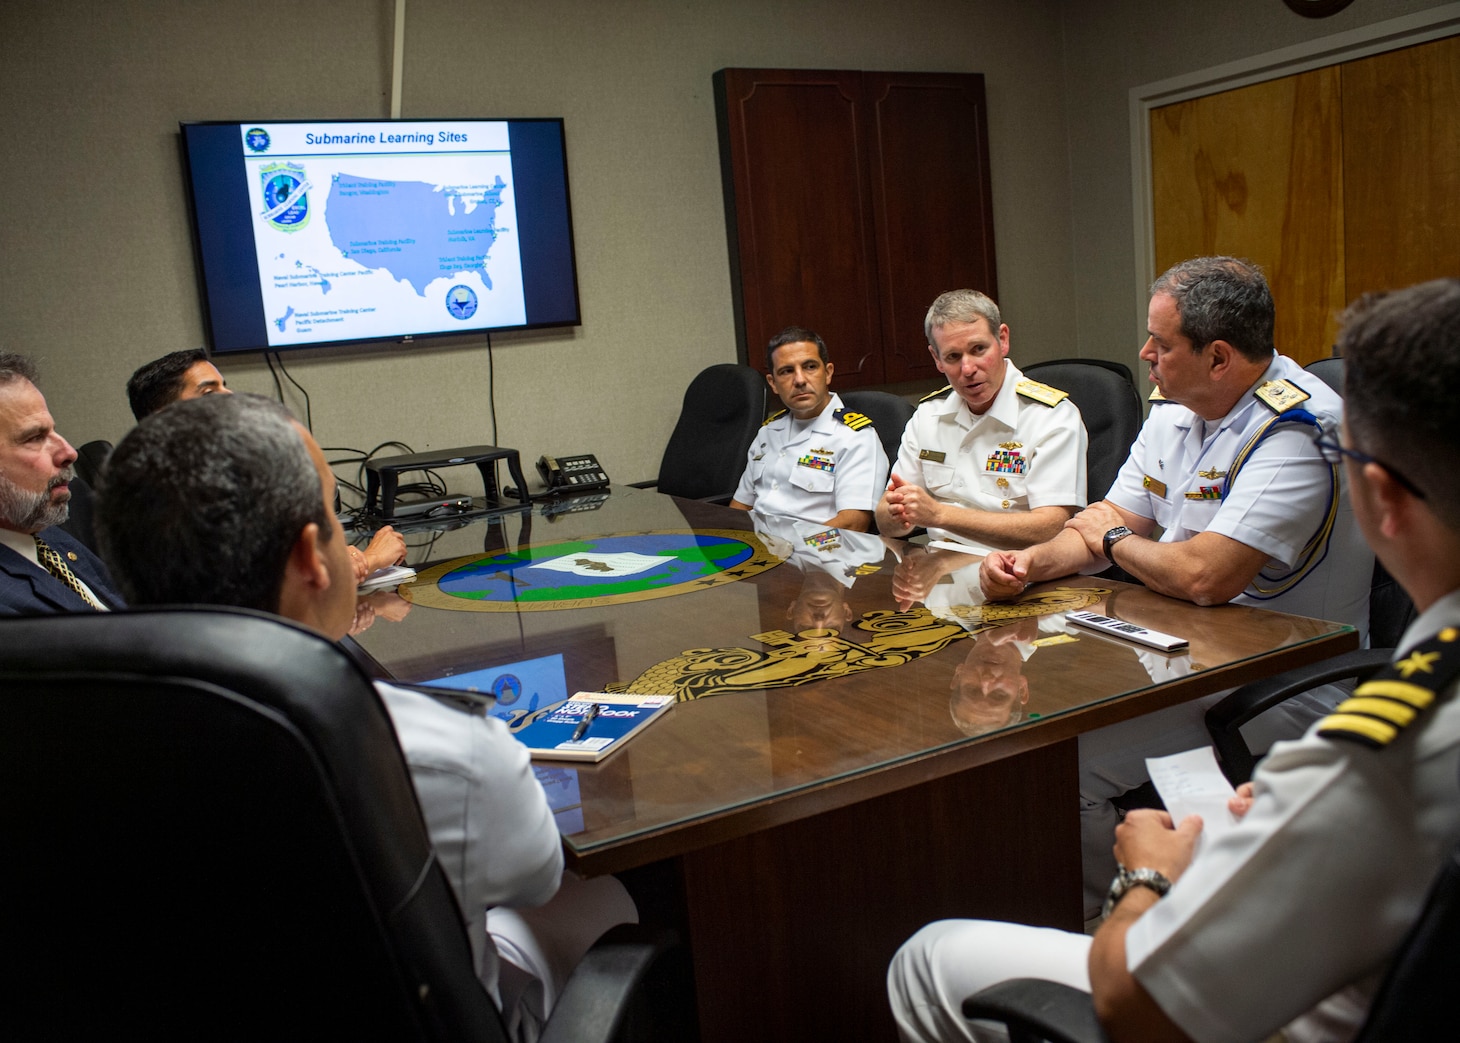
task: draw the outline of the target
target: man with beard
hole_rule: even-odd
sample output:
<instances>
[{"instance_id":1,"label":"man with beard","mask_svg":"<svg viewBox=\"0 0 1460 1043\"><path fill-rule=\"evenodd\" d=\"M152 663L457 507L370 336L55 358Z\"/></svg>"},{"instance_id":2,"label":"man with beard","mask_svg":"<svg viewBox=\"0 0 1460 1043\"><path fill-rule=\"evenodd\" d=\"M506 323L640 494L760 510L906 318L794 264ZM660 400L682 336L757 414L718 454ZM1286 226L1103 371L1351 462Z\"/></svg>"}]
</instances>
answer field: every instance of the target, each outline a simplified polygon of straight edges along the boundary
<instances>
[{"instance_id":1,"label":"man with beard","mask_svg":"<svg viewBox=\"0 0 1460 1043\"><path fill-rule=\"evenodd\" d=\"M58 527L68 517L76 451L57 431L44 398L35 385L36 369L29 357L0 351L0 614L14 615L82 611L103 611L124 607L103 564L91 551Z\"/></svg>"}]
</instances>

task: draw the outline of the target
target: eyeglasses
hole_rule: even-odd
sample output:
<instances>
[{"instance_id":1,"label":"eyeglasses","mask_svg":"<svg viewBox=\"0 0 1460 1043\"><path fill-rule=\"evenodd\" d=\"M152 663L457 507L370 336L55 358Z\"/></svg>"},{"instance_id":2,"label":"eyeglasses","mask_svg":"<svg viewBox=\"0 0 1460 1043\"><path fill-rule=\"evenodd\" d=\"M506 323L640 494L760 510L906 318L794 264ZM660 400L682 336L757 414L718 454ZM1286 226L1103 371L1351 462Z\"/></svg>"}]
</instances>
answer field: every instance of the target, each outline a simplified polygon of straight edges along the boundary
<instances>
[{"instance_id":1,"label":"eyeglasses","mask_svg":"<svg viewBox=\"0 0 1460 1043\"><path fill-rule=\"evenodd\" d=\"M1425 499L1426 495L1418 486L1391 466L1365 453L1342 446L1336 440L1326 437L1321 430L1315 429L1314 441L1326 462L1333 464L1337 464L1347 457L1361 464L1374 464L1384 469L1399 484L1418 499Z\"/></svg>"}]
</instances>

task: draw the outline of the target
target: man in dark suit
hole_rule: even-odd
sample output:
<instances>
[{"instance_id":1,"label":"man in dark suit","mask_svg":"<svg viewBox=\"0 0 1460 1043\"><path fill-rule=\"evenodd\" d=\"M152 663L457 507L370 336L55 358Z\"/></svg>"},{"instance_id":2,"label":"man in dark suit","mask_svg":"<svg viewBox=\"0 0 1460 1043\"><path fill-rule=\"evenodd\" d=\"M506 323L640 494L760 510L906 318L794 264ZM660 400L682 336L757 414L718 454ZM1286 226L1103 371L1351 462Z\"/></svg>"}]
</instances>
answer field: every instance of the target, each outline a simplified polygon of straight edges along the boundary
<instances>
[{"instance_id":1,"label":"man in dark suit","mask_svg":"<svg viewBox=\"0 0 1460 1043\"><path fill-rule=\"evenodd\" d=\"M57 526L67 519L76 451L56 430L44 398L35 385L36 369L30 358L0 351L0 615L107 610L124 607L103 564L92 552Z\"/></svg>"}]
</instances>

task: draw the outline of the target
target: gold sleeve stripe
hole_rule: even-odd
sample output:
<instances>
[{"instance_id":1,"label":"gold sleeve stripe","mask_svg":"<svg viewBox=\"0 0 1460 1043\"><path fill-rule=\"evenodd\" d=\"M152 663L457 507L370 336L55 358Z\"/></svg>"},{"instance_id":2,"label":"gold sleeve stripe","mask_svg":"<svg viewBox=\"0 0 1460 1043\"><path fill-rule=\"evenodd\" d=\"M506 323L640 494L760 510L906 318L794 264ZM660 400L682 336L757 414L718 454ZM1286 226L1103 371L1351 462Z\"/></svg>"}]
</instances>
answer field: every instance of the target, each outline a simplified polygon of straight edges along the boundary
<instances>
[{"instance_id":1,"label":"gold sleeve stripe","mask_svg":"<svg viewBox=\"0 0 1460 1043\"><path fill-rule=\"evenodd\" d=\"M1380 678L1366 682L1357 687L1354 692L1354 696L1380 696L1402 701L1418 709L1426 708L1434 701L1434 694L1430 689L1404 681Z\"/></svg>"},{"instance_id":2,"label":"gold sleeve stripe","mask_svg":"<svg viewBox=\"0 0 1460 1043\"><path fill-rule=\"evenodd\" d=\"M1386 745L1398 734L1398 730L1391 725L1364 716L1336 713L1325 718L1318 730L1318 734L1327 737L1343 737L1360 738L1378 745Z\"/></svg>"},{"instance_id":3,"label":"gold sleeve stripe","mask_svg":"<svg viewBox=\"0 0 1460 1043\"><path fill-rule=\"evenodd\" d=\"M1355 713L1383 719L1400 727L1404 727L1413 721L1419 711L1404 703L1387 699L1354 697L1343 701L1336 709L1338 713Z\"/></svg>"}]
</instances>

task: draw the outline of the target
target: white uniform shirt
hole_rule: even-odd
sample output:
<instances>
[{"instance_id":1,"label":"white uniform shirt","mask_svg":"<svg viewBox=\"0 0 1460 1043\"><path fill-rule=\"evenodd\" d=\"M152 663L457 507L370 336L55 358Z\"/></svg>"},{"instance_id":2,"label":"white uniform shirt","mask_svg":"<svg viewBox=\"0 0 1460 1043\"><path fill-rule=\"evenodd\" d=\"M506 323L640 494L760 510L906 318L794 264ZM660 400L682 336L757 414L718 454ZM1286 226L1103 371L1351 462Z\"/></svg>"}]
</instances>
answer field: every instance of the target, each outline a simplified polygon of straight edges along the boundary
<instances>
[{"instance_id":1,"label":"white uniform shirt","mask_svg":"<svg viewBox=\"0 0 1460 1043\"><path fill-rule=\"evenodd\" d=\"M526 748L512 736L502 721L457 710L421 693L378 682L377 689L387 707L412 776L433 847L458 897L481 978L497 1000L497 954L486 933L486 910L493 906L538 906L551 898L558 888L563 868L562 842L543 788L533 773Z\"/></svg>"},{"instance_id":2,"label":"white uniform shirt","mask_svg":"<svg viewBox=\"0 0 1460 1043\"><path fill-rule=\"evenodd\" d=\"M1308 735L1298 741L1277 744L1255 773L1256 800L1236 830L1204 849L1169 892L1132 926L1126 938L1128 967L1166 1013L1192 1037L1203 1042L1261 1040L1287 1023L1286 1036L1294 1041L1349 1039L1364 1017L1384 968L1417 914L1432 881L1460 834L1460 799L1456 783L1460 760L1460 697L1454 694L1387 746L1377 751L1350 741ZM1446 627L1460 627L1460 590L1434 604L1409 627L1400 645L1402 653Z\"/></svg>"},{"instance_id":3,"label":"white uniform shirt","mask_svg":"<svg viewBox=\"0 0 1460 1043\"><path fill-rule=\"evenodd\" d=\"M850 588L864 571L877 571L886 555L887 547L878 536L855 530L829 528L797 519L763 514L758 510L752 513L752 523L755 531L767 548L803 572L815 570L834 577L843 587Z\"/></svg>"},{"instance_id":4,"label":"white uniform shirt","mask_svg":"<svg viewBox=\"0 0 1460 1043\"><path fill-rule=\"evenodd\" d=\"M809 423L796 422L788 411L780 414L763 424L749 451L747 464L734 498L762 513L826 522L843 510L873 511L887 485L888 462L875 428L870 424L853 431L838 416L845 408L838 395L832 394L826 408Z\"/></svg>"},{"instance_id":5,"label":"white uniform shirt","mask_svg":"<svg viewBox=\"0 0 1460 1043\"><path fill-rule=\"evenodd\" d=\"M1247 461L1223 499L1218 496L1237 453L1276 412L1249 392L1220 421L1202 422L1189 408L1170 402L1155 404L1106 499L1129 512L1155 521L1163 530L1161 542L1184 541L1201 532L1219 533L1268 555L1271 575L1279 576L1292 566L1324 520L1333 486L1333 472L1313 442L1313 428L1304 424L1283 424L1263 440ZM1269 598L1251 586L1232 601L1309 617L1350 623L1366 636L1373 557L1353 517L1341 466L1338 470L1338 512L1325 558L1292 588ZM1342 399L1325 384L1285 356L1277 355L1257 384L1287 379L1311 397L1299 406L1316 416L1329 436L1337 438L1342 416ZM1259 578L1258 583L1271 590L1275 584Z\"/></svg>"},{"instance_id":6,"label":"white uniform shirt","mask_svg":"<svg viewBox=\"0 0 1460 1043\"><path fill-rule=\"evenodd\" d=\"M986 511L1026 511L1045 506L1085 507L1086 503L1086 454L1088 439L1078 408L1067 397L1053 407L1017 394L1016 386L1025 377L1010 360L999 392L986 412L976 417L956 391L922 403L905 429L894 474L911 484L920 485L940 501ZM932 538L958 538L942 529L928 529Z\"/></svg>"}]
</instances>

